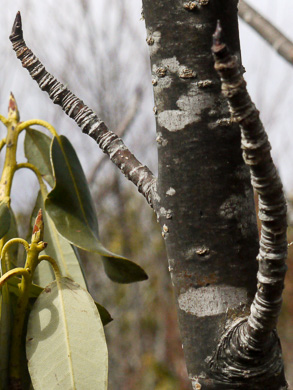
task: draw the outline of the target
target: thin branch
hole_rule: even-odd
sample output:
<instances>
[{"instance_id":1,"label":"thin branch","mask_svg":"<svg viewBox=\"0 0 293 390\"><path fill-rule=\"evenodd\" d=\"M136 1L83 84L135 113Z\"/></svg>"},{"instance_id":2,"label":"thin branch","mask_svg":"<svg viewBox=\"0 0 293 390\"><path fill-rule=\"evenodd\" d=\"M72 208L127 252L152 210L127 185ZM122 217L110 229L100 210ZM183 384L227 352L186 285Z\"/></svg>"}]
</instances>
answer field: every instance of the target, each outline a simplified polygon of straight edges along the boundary
<instances>
[{"instance_id":1,"label":"thin branch","mask_svg":"<svg viewBox=\"0 0 293 390\"><path fill-rule=\"evenodd\" d=\"M221 30L219 23L214 38L213 51L215 59L215 68L221 78L223 94L228 100L233 121L239 123L241 130L241 146L243 150L243 157L245 162L250 168L252 184L259 197L259 216L262 223L259 254L257 258L259 265L257 291L251 307L251 313L248 319L247 328L247 342L249 347L260 348L262 344L266 342L276 327L279 313L281 308L282 294L286 269L287 248L286 231L287 227L286 214L286 203L281 182L276 168L272 160L270 152L271 147L266 133L259 117L259 113L252 102L246 89L246 85L236 56L232 56L221 39Z\"/></svg>"},{"instance_id":2,"label":"thin branch","mask_svg":"<svg viewBox=\"0 0 293 390\"><path fill-rule=\"evenodd\" d=\"M22 26L20 12L18 12L16 16L10 37L13 47L24 68L28 70L31 76L38 84L41 89L47 92L54 103L59 105L66 114L74 120L84 133L92 137L98 144L102 150L121 171L125 176L137 186L139 192L141 192L151 206L153 206L153 194L155 190L156 179L150 170L146 166L141 164L118 136L108 129L104 122L98 118L96 114L62 84L58 81L49 73L48 73L43 65L27 46L23 38Z\"/></svg>"},{"instance_id":3,"label":"thin branch","mask_svg":"<svg viewBox=\"0 0 293 390\"><path fill-rule=\"evenodd\" d=\"M260 36L266 40L281 56L291 64L293 64L293 43L283 34L274 26L254 9L244 1L240 0L238 7L238 12L241 19L242 19L261 35Z\"/></svg>"},{"instance_id":4,"label":"thin branch","mask_svg":"<svg viewBox=\"0 0 293 390\"><path fill-rule=\"evenodd\" d=\"M135 96L134 100L122 121L118 127L116 131L117 135L121 138L127 133L131 126L137 114L140 104L142 100L142 90L138 89ZM107 160L107 156L105 154L96 164L93 168L89 176L88 180L89 184L93 183L99 171L104 164Z\"/></svg>"}]
</instances>

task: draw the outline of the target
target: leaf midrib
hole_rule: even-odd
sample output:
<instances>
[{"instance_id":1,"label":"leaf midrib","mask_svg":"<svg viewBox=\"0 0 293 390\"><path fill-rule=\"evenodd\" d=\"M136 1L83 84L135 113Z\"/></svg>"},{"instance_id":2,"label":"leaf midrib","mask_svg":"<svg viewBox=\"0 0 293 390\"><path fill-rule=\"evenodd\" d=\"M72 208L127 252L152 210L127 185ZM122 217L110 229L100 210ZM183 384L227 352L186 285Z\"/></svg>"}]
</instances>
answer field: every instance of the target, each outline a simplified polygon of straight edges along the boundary
<instances>
[{"instance_id":1,"label":"leaf midrib","mask_svg":"<svg viewBox=\"0 0 293 390\"><path fill-rule=\"evenodd\" d=\"M65 341L67 352L68 359L69 363L69 369L71 373L72 389L72 390L76 390L75 382L74 377L74 372L72 364L72 355L69 340L69 334L68 325L66 319L66 314L62 290L62 285L60 277L56 277L56 283L57 283L61 308L61 310L63 322L65 333Z\"/></svg>"}]
</instances>

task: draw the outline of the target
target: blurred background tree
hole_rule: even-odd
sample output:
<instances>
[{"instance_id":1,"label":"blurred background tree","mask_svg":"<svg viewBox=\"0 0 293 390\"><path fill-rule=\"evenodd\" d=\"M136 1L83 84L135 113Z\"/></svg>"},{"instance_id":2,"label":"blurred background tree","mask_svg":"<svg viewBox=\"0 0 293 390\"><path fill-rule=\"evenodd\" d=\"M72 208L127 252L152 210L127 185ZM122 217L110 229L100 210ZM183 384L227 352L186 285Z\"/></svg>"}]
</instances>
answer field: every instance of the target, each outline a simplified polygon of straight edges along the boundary
<instances>
[{"instance_id":1,"label":"blurred background tree","mask_svg":"<svg viewBox=\"0 0 293 390\"><path fill-rule=\"evenodd\" d=\"M116 168L103 159L103 154L89 137L84 137L76 128L76 124L64 115L60 109L50 104L47 96L42 93L26 72L20 71L20 64L15 58L8 37L17 9L21 10L26 32L26 41L53 74L92 107L111 129L119 134L140 160L147 164L154 173L157 165L152 89L145 29L141 14L141 3L134 0L79 0L72 2L64 0L57 5L49 0L15 0L12 6L10 0L1 0L0 29L1 36L0 111L6 114L6 106L10 89L15 93L23 120L33 116L49 121L74 144L91 185L92 193L95 199L99 220L101 237L107 248L132 258L147 271L150 279L146 282L128 286L114 284L105 277L100 265L88 261L89 254L82 254L90 290L111 313L114 321L106 327L110 358L109 389L128 389L154 390L190 389L178 331L176 312L163 241L154 215L130 183L120 178ZM251 95L259 109L273 146L273 153L289 199L293 188L293 148L292 125L293 119L292 100L293 68L282 59L247 26L240 22L243 63L247 71L246 78ZM287 373L287 379L293 383L293 298L293 245L289 252L287 280L279 332L282 342ZM264 0L259 0L256 6L266 16L293 38L293 28L290 16L293 11L293 5L287 0L272 6ZM14 190L22 194L13 206L24 223L23 236L35 199L31 199L26 182L35 180L32 174L19 177ZM293 229L289 226L289 242L293 240ZM289 221L292 226L293 217Z\"/></svg>"}]
</instances>

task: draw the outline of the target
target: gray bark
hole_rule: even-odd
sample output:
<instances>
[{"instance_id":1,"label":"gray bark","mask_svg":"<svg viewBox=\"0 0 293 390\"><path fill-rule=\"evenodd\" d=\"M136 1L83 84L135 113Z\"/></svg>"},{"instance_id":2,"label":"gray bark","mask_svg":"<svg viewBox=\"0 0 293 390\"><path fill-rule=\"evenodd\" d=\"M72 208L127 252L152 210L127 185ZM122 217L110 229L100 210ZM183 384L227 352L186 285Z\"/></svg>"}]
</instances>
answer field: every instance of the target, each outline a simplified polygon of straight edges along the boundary
<instances>
[{"instance_id":1,"label":"gray bark","mask_svg":"<svg viewBox=\"0 0 293 390\"><path fill-rule=\"evenodd\" d=\"M171 2L165 0L158 2L143 0L147 32L147 42L150 46L151 63L156 110L157 136L159 158L158 195L158 213L167 250L172 281L177 298L179 323L188 371L194 389L263 388L277 389L285 384L282 371L276 380L269 372L253 375L254 368L246 360L248 375L240 363L236 377L227 362L222 364L216 360L227 359L217 347L225 331L231 327L233 332L226 334L230 350L234 330L246 323L256 286L258 241L253 198L249 174L241 155L239 126L231 121L226 101L220 93L220 81L214 69L211 53L212 35L215 29L217 19L221 20L225 41L240 60L237 18L237 1L183 2L179 0ZM235 320L239 321L237 325L232 325ZM235 333L238 339L240 330ZM274 351L280 352L276 345Z\"/></svg>"}]
</instances>

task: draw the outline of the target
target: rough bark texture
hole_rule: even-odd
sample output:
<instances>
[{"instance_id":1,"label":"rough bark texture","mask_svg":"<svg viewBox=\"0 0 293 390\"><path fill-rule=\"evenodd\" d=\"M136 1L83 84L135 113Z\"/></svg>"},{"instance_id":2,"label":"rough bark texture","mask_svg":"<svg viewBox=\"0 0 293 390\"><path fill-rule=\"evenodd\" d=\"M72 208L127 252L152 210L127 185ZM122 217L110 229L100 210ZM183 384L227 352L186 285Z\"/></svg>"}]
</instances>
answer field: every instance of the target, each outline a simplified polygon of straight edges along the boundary
<instances>
[{"instance_id":1,"label":"rough bark texture","mask_svg":"<svg viewBox=\"0 0 293 390\"><path fill-rule=\"evenodd\" d=\"M259 217L261 221L261 230L260 247L258 256L259 268L257 276L257 292L251 307L251 312L247 321L242 321L228 331L220 344L212 363L212 366L224 380L225 376L235 381L244 376L248 383L254 383L254 388L263 388L266 381L271 388L286 387L283 370L283 364L279 341L275 330L282 303L282 294L286 270L287 246L286 232L287 228L286 213L286 203L281 182L277 171L270 154L270 144L266 133L259 117L259 113L250 99L237 57L232 55L222 39L220 23L219 22L214 37L213 51L215 59L215 68L221 78L223 95L228 99L232 120L240 124L241 132L241 143L244 161L250 168L252 184L259 197Z\"/></svg>"},{"instance_id":2,"label":"rough bark texture","mask_svg":"<svg viewBox=\"0 0 293 390\"><path fill-rule=\"evenodd\" d=\"M48 93L53 103L59 105L68 116L74 120L84 133L88 135L94 139L102 150L130 181L132 181L147 200L147 202L153 207L153 193L155 186L155 178L150 170L145 165L141 164L125 145L122 139L108 129L105 123L80 99L76 96L45 69L45 67L27 46L23 38L22 24L20 12L18 12L16 16L10 37L13 47L24 68L28 70L31 76L38 84L40 88Z\"/></svg>"},{"instance_id":3,"label":"rough bark texture","mask_svg":"<svg viewBox=\"0 0 293 390\"><path fill-rule=\"evenodd\" d=\"M263 376L261 385L244 375L239 374L237 380L229 378L229 372L219 376L211 362L221 358L218 345L226 329L234 324L234 329L247 322L247 318L256 288L256 282L258 242L253 197L248 170L241 156L239 126L231 121L227 103L220 91L220 81L215 71L211 53L212 37L217 19L221 20L224 32L224 39L240 60L237 17L237 1L232 0L220 1L215 0L186 2L178 0L172 2L165 0L157 1L143 0L143 9L147 30L147 42L150 47L152 73L154 89L159 157L158 197L158 214L167 251L171 276L177 298L179 322L188 371L194 389L277 388L275 379ZM233 334L226 338L231 344Z\"/></svg>"}]
</instances>

